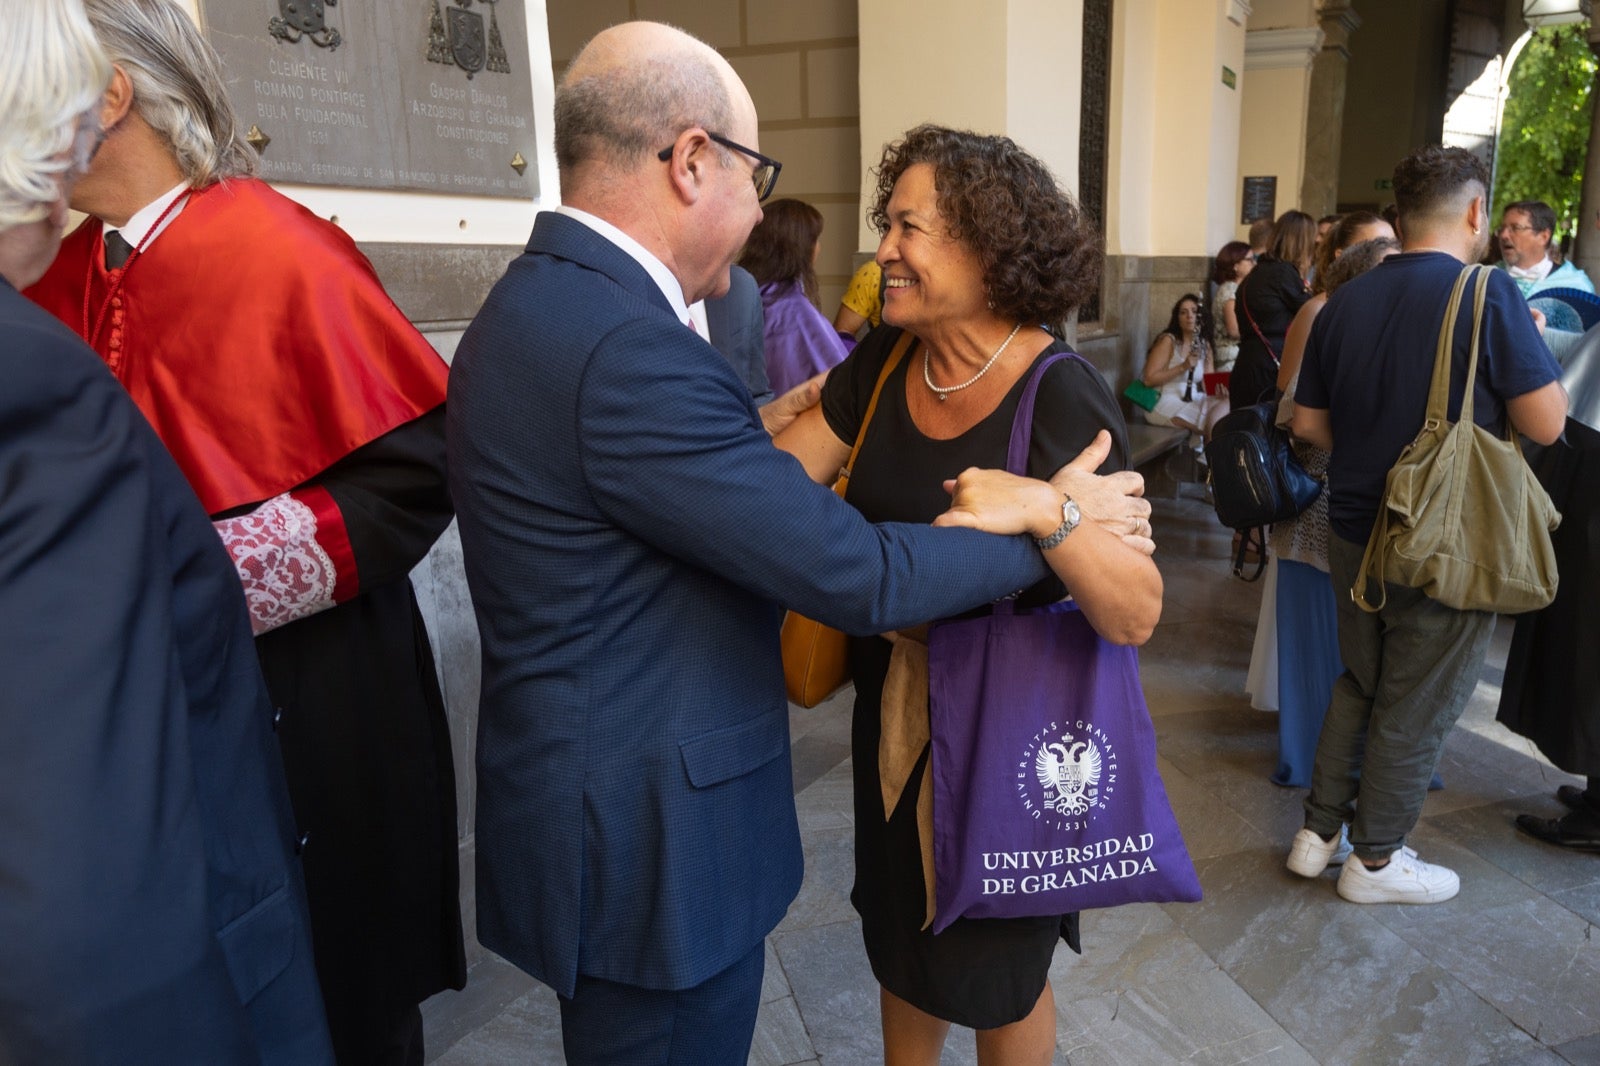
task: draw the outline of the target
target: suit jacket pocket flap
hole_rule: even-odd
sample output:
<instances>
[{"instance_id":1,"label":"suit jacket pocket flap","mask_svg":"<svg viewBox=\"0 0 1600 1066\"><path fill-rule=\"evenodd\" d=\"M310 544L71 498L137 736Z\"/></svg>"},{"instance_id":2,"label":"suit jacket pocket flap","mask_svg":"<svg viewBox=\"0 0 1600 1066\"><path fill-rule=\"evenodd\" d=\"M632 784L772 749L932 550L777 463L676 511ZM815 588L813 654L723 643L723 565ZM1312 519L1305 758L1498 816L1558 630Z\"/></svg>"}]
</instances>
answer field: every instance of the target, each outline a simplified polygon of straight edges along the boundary
<instances>
[{"instance_id":1,"label":"suit jacket pocket flap","mask_svg":"<svg viewBox=\"0 0 1600 1066\"><path fill-rule=\"evenodd\" d=\"M786 708L749 721L707 732L679 742L689 780L695 787L704 788L750 773L784 753L788 724Z\"/></svg>"},{"instance_id":2,"label":"suit jacket pocket flap","mask_svg":"<svg viewBox=\"0 0 1600 1066\"><path fill-rule=\"evenodd\" d=\"M217 935L240 1002L247 1004L289 966L297 943L294 898L287 885L283 885L225 926Z\"/></svg>"}]
</instances>

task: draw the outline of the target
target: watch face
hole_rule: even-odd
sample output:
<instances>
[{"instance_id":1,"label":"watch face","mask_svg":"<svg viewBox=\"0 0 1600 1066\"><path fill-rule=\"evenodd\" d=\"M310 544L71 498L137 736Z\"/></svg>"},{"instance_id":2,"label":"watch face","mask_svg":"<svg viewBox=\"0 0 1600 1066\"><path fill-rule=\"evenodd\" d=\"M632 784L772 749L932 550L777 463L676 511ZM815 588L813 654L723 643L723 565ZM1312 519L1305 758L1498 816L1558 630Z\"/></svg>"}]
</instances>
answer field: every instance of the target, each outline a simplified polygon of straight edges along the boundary
<instances>
[{"instance_id":1,"label":"watch face","mask_svg":"<svg viewBox=\"0 0 1600 1066\"><path fill-rule=\"evenodd\" d=\"M1063 503L1063 518L1070 528L1074 528L1081 522L1081 512L1077 503L1069 498Z\"/></svg>"}]
</instances>

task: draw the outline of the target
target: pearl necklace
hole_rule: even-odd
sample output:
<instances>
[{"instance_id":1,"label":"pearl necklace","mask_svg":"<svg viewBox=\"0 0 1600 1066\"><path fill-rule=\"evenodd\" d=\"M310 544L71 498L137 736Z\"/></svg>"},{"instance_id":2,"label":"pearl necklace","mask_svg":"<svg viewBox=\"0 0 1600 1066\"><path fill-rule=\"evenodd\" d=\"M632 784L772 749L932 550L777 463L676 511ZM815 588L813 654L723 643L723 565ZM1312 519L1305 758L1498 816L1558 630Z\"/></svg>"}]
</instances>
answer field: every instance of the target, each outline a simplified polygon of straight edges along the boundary
<instances>
[{"instance_id":1,"label":"pearl necklace","mask_svg":"<svg viewBox=\"0 0 1600 1066\"><path fill-rule=\"evenodd\" d=\"M949 394L969 387L982 378L1006 349L1020 330L1022 324L1020 320L1001 344L977 373L968 380L955 386L941 387L932 383L930 370L931 356L928 349L924 346L923 374L926 385L937 397L941 403L947 400Z\"/></svg>"}]
</instances>

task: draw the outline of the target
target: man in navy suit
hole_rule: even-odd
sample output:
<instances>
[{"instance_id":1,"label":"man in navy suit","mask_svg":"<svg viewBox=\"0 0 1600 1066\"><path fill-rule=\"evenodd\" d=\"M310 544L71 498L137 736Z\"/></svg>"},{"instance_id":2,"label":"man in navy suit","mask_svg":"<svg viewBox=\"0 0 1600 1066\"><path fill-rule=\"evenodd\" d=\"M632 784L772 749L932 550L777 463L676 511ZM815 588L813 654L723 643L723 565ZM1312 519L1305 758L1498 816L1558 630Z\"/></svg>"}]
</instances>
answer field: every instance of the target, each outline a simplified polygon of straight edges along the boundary
<instances>
[{"instance_id":1,"label":"man in navy suit","mask_svg":"<svg viewBox=\"0 0 1600 1066\"><path fill-rule=\"evenodd\" d=\"M708 339L726 358L745 382L758 406L767 404L774 398L765 367L764 350L764 311L756 281L744 268L734 265L730 271L730 287L725 295L704 301Z\"/></svg>"},{"instance_id":2,"label":"man in navy suit","mask_svg":"<svg viewBox=\"0 0 1600 1066\"><path fill-rule=\"evenodd\" d=\"M512 264L460 342L447 405L450 478L483 648L477 835L479 940L559 992L568 1063L744 1064L749 1051L761 984L764 940L797 892L802 872L778 634L783 606L855 633L881 632L970 608L1037 581L1046 570L1029 539L908 525L870 525L775 446L741 377L690 325L689 303L728 291L730 268L775 180L776 163L759 153L755 106L730 66L708 46L668 26L633 22L599 33L573 61L557 94L554 128L564 204L538 216L526 253Z\"/></svg>"},{"instance_id":3,"label":"man in navy suit","mask_svg":"<svg viewBox=\"0 0 1600 1066\"><path fill-rule=\"evenodd\" d=\"M163 1063L317 1066L333 1062L311 951L310 930L282 767L237 572L195 495L135 405L97 356L65 326L16 291L38 280L59 247L70 185L98 143L97 105L112 70L77 0L23 0L8 7L0 44L0 388L0 839L0 1063L63 1066Z\"/></svg>"}]
</instances>

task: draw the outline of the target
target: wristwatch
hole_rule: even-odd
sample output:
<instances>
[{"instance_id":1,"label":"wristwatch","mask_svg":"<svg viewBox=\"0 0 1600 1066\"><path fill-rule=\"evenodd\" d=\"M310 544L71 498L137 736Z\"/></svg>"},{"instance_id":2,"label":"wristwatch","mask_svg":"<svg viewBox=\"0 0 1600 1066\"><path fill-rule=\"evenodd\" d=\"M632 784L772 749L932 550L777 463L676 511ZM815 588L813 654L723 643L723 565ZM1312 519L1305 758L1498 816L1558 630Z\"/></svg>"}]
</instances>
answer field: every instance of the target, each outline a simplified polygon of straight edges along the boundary
<instances>
[{"instance_id":1,"label":"wristwatch","mask_svg":"<svg viewBox=\"0 0 1600 1066\"><path fill-rule=\"evenodd\" d=\"M1060 545L1079 524L1081 520L1081 513L1079 507L1071 497L1066 496L1062 505L1062 522L1055 531L1045 538L1034 538L1034 542L1040 550L1048 551Z\"/></svg>"}]
</instances>

